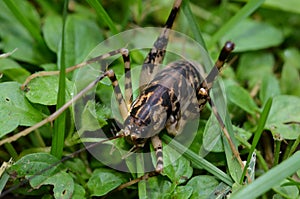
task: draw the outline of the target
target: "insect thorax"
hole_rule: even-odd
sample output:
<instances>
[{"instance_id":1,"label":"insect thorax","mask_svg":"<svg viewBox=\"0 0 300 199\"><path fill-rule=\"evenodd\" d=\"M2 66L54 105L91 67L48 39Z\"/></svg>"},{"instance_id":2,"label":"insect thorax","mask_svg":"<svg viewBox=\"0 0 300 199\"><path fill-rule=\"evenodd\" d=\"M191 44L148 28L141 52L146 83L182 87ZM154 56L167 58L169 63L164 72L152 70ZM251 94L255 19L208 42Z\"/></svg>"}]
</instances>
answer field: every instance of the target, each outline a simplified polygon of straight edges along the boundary
<instances>
[{"instance_id":1,"label":"insect thorax","mask_svg":"<svg viewBox=\"0 0 300 199\"><path fill-rule=\"evenodd\" d=\"M129 141L133 144L139 147L143 146L147 139L156 135L163 129L166 127L168 133L175 136L180 134L184 125L188 120L196 118L203 107L199 106L201 99L203 102L203 98L199 93L203 79L202 74L204 69L200 69L189 61L180 60L180 61L173 62L168 65L154 77L154 78L148 85L144 87L140 94L131 105L130 114L125 121L124 127L125 125L124 133Z\"/></svg>"}]
</instances>

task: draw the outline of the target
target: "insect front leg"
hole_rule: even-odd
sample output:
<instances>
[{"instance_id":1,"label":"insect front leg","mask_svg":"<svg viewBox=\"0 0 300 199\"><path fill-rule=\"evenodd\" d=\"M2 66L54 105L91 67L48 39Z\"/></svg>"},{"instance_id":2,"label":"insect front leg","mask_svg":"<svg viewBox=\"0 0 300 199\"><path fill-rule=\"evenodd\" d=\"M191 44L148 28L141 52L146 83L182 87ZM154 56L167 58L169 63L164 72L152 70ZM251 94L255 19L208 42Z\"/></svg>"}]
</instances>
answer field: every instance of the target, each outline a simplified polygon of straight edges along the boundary
<instances>
[{"instance_id":1,"label":"insect front leg","mask_svg":"<svg viewBox=\"0 0 300 199\"><path fill-rule=\"evenodd\" d=\"M156 165L156 169L154 170L158 173L161 173L163 170L163 155L162 146L162 142L159 137L160 136L156 135L151 138L151 142L154 148L157 160Z\"/></svg>"}]
</instances>

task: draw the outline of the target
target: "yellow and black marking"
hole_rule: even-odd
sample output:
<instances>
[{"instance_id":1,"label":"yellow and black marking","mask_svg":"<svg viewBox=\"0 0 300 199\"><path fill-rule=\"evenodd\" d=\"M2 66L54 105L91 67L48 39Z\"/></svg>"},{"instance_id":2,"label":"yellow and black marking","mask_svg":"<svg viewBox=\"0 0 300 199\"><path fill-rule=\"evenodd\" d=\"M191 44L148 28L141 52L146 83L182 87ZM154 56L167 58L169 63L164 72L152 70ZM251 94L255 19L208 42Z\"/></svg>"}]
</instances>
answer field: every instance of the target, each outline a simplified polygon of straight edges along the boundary
<instances>
[{"instance_id":1,"label":"yellow and black marking","mask_svg":"<svg viewBox=\"0 0 300 199\"><path fill-rule=\"evenodd\" d=\"M234 46L231 42L226 43L215 65L206 78L204 78L204 71L202 67L196 64L186 60L181 60L170 63L163 70L158 73L159 68L158 65L161 64L164 58L168 42L170 29L172 26L181 4L181 0L176 0L164 28L154 44L143 64L141 73L140 84L140 94L131 104L132 87L131 83L129 51L122 49L117 52L122 54L125 66L125 100L123 97L116 78L113 72L107 74L114 88L115 95L118 102L121 114L124 119L124 128L119 135L123 135L129 143L134 145L133 151L144 146L150 137L155 150L157 158L156 171L160 173L163 169L163 158L161 141L157 135L165 128L170 135L175 136L181 133L185 125L188 121L197 117L208 101L210 101L209 94L213 82ZM111 54L117 53L113 51Z\"/></svg>"},{"instance_id":2,"label":"yellow and black marking","mask_svg":"<svg viewBox=\"0 0 300 199\"><path fill-rule=\"evenodd\" d=\"M111 81L114 89L114 93L118 103L120 112L122 117L125 118L126 118L128 114L128 110L124 99L122 95L120 87L117 79L113 70L109 70L105 73L107 73L107 78L108 76Z\"/></svg>"},{"instance_id":3,"label":"yellow and black marking","mask_svg":"<svg viewBox=\"0 0 300 199\"><path fill-rule=\"evenodd\" d=\"M161 64L164 58L169 38L169 34L170 30L172 27L182 2L182 0L176 0L170 13L166 23L163 30L160 35L154 43L154 44L147 56L142 67L141 75L140 84L141 87L148 83L153 79L154 75L158 72L159 68L159 64Z\"/></svg>"},{"instance_id":4,"label":"yellow and black marking","mask_svg":"<svg viewBox=\"0 0 300 199\"><path fill-rule=\"evenodd\" d=\"M131 74L130 69L130 62L129 51L126 49L125 48L122 52L123 62L124 60L125 72L125 101L128 107L126 108L129 109L129 105L131 104L132 90Z\"/></svg>"}]
</instances>

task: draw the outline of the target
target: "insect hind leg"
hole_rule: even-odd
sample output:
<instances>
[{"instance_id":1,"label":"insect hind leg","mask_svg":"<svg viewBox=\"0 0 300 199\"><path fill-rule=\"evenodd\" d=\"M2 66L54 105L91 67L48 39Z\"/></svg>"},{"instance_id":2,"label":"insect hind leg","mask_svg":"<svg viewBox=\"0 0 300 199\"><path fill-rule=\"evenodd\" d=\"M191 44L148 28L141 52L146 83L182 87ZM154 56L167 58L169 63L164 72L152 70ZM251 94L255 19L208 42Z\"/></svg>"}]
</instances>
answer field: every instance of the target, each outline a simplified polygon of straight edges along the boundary
<instances>
[{"instance_id":1,"label":"insect hind leg","mask_svg":"<svg viewBox=\"0 0 300 199\"><path fill-rule=\"evenodd\" d=\"M182 0L176 0L173 5L173 7L171 11L163 29L159 36L154 43L153 47L152 48L148 54L143 64L141 73L140 84L138 84L142 87L153 79L154 75L158 72L159 66L163 61L165 54L169 38L170 30L172 27L182 2Z\"/></svg>"},{"instance_id":2,"label":"insect hind leg","mask_svg":"<svg viewBox=\"0 0 300 199\"><path fill-rule=\"evenodd\" d=\"M124 49L123 47L120 52L122 55L124 63L125 69L125 99L123 96L117 79L115 74L113 70L108 70L108 75L107 75L111 81L114 88L114 93L118 103L120 112L123 119L124 121L128 115L129 108L131 99L132 91L131 75L130 70L130 62L129 53L128 49Z\"/></svg>"}]
</instances>

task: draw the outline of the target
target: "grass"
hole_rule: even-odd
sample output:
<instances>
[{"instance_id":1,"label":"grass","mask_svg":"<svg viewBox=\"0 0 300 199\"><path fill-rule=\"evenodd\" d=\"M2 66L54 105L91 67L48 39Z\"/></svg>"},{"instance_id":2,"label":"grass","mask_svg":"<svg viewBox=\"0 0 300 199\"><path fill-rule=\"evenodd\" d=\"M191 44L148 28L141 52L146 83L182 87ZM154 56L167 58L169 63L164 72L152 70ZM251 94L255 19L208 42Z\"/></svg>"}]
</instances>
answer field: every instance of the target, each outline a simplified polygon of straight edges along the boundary
<instances>
[{"instance_id":1,"label":"grass","mask_svg":"<svg viewBox=\"0 0 300 199\"><path fill-rule=\"evenodd\" d=\"M8 191L11 196L41 196L47 194L57 198L104 196L122 184L141 176L155 166L155 159L151 154L144 156L138 154L130 156L125 160L121 160L122 153L127 153L128 144L122 139L101 144L90 152L98 157L93 157L87 152L81 153L76 157L57 164L62 155L70 154L83 147L79 135L90 135L83 139L95 141L105 139L104 133L109 132L117 126L118 113L111 97L113 91L109 81L105 79L93 91L88 93L65 112L65 117L55 119L54 126L46 124L28 135L13 142L5 142L27 127L32 126L51 114L76 94L76 89L81 90L101 73L110 62L119 79L123 77L122 60L117 59L79 69L69 74L63 74L64 68L81 62L88 57L96 56L127 45L131 52L131 62L135 87L139 76L138 69L148 50L139 49L142 45L150 48L158 32L151 28L129 37L120 36L110 37L136 27L162 27L172 6L172 1L91 1L69 2L68 13L66 13L66 1L57 3L50 1L23 1L17 5L11 0L0 1L1 52L6 53L18 49L13 54L0 60L0 119L0 159L4 162L13 157L15 162L0 179L0 188ZM112 192L108 197L145 198L213 198L227 194L230 189L233 198L268 198L272 197L299 198L300 160L299 156L300 88L299 39L300 13L295 7L300 6L296 1L283 2L254 0L246 1L189 1L185 0L173 29L194 39L196 43L185 43L178 40L170 44L169 49L177 49L177 53L205 62L206 71L211 68L211 57L214 61L221 47L226 40L234 41L237 47L230 59L230 64L226 66L212 90L212 96L219 112L242 158L249 167L248 172L252 182L245 181L246 170L243 170L235 159L209 107L203 111L195 129L187 137L178 137L175 142L164 132L161 136L164 142L164 173L119 191ZM60 70L60 76L36 78L29 83L27 90L20 90L20 86L30 74L40 71L51 71ZM31 181L24 186L18 186L24 178ZM13 183L8 174L17 178ZM152 147L146 146L145 151L152 151ZM112 144L117 148L111 153ZM185 138L194 138L185 143ZM166 60L173 59L171 53ZM26 192L32 186L34 191ZM109 38L108 43L100 43ZM104 162L112 164L108 167ZM204 49L209 52L206 56Z\"/></svg>"}]
</instances>

